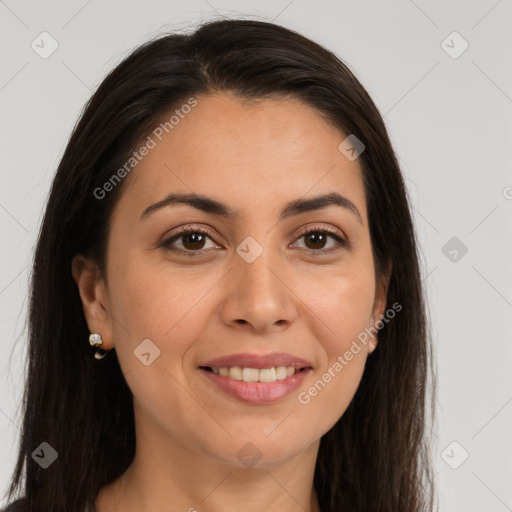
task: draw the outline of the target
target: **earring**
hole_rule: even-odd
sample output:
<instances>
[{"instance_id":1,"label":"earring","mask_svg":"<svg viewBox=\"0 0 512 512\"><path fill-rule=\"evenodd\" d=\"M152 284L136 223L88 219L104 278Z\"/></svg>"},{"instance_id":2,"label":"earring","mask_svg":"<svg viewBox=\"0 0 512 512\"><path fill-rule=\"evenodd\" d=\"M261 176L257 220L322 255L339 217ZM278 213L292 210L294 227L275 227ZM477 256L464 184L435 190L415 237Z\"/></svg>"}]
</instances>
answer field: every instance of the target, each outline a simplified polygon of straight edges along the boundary
<instances>
[{"instance_id":1,"label":"earring","mask_svg":"<svg viewBox=\"0 0 512 512\"><path fill-rule=\"evenodd\" d=\"M97 333L91 333L89 337L89 342L91 346L97 347L103 344L103 340L101 334ZM104 358L108 353L108 351L106 351L100 348L97 348L99 349L95 352L94 357L99 360L100 359Z\"/></svg>"}]
</instances>

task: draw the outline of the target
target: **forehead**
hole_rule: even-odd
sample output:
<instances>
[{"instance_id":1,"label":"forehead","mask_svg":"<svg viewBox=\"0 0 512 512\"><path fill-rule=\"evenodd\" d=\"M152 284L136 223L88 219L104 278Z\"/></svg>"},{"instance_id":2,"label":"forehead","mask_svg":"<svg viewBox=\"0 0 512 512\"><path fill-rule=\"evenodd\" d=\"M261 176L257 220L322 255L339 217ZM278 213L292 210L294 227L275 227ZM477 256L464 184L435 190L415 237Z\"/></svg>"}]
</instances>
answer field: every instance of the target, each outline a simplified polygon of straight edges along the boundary
<instances>
[{"instance_id":1,"label":"forehead","mask_svg":"<svg viewBox=\"0 0 512 512\"><path fill-rule=\"evenodd\" d=\"M216 197L244 213L255 208L260 212L280 208L282 204L301 197L336 191L350 198L357 206L366 224L365 196L359 162L347 159L338 147L347 135L324 118L319 111L295 98L246 100L225 93L194 98L198 102L193 108L181 110L179 106L163 116L161 128L177 110L172 123L167 123L167 129L149 133L153 147L129 175L118 208L129 207L133 214L137 209L139 214L152 202L160 200L162 196L174 191L198 193ZM161 132L160 137L154 135Z\"/></svg>"}]
</instances>

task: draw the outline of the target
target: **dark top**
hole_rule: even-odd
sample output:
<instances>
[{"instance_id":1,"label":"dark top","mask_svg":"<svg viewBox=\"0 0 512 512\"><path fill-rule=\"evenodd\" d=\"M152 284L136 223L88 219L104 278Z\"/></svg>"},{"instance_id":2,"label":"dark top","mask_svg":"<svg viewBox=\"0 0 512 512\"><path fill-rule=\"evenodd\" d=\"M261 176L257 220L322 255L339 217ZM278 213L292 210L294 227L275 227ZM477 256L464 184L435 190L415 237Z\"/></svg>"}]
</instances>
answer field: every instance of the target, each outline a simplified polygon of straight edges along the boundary
<instances>
[{"instance_id":1,"label":"dark top","mask_svg":"<svg viewBox=\"0 0 512 512\"><path fill-rule=\"evenodd\" d=\"M27 499L23 498L15 501L11 503L7 506L7 508L1 510L0 512L25 512L27 509L27 505L26 500Z\"/></svg>"},{"instance_id":2,"label":"dark top","mask_svg":"<svg viewBox=\"0 0 512 512\"><path fill-rule=\"evenodd\" d=\"M26 498L21 498L11 503L6 507L8 508L1 509L0 512L28 512L28 506ZM91 509L86 509L85 512L87 512Z\"/></svg>"}]
</instances>

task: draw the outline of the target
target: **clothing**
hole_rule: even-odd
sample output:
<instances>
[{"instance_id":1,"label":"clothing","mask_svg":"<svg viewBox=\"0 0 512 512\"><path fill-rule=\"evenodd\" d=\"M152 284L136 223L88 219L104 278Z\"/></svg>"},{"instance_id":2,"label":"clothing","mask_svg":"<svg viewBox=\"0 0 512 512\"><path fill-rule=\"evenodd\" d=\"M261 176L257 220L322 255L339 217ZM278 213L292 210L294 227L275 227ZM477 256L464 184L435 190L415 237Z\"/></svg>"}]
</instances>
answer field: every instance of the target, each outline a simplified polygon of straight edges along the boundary
<instances>
[{"instance_id":1,"label":"clothing","mask_svg":"<svg viewBox=\"0 0 512 512\"><path fill-rule=\"evenodd\" d=\"M0 512L26 512L27 508L26 498L21 498L11 503L5 508L0 510ZM96 512L93 508L85 506L84 512Z\"/></svg>"},{"instance_id":2,"label":"clothing","mask_svg":"<svg viewBox=\"0 0 512 512\"><path fill-rule=\"evenodd\" d=\"M0 511L1 512L24 512L26 509L26 500L22 498L15 501L11 503L5 508Z\"/></svg>"}]
</instances>

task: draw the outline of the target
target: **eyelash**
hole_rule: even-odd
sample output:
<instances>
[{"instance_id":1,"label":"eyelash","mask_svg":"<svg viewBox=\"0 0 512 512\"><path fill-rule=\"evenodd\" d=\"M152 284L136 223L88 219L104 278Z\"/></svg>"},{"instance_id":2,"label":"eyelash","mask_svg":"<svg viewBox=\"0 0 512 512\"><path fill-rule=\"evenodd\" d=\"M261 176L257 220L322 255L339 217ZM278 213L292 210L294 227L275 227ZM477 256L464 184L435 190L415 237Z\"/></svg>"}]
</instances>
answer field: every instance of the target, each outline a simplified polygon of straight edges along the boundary
<instances>
[{"instance_id":1,"label":"eyelash","mask_svg":"<svg viewBox=\"0 0 512 512\"><path fill-rule=\"evenodd\" d=\"M196 228L192 226L185 226L172 236L164 240L160 246L172 252L186 256L191 256L195 257L203 255L204 250L193 251L184 249L175 249L171 244L180 238L188 234L199 234L208 236L215 243L213 234L208 230L204 228ZM334 239L337 242L338 246L333 248L316 250L314 249L304 249L309 253L313 253L316 255L322 255L330 253L349 247L348 242L342 238L335 232L327 228L310 227L300 234L298 240L312 233L318 233L327 235Z\"/></svg>"}]
</instances>

